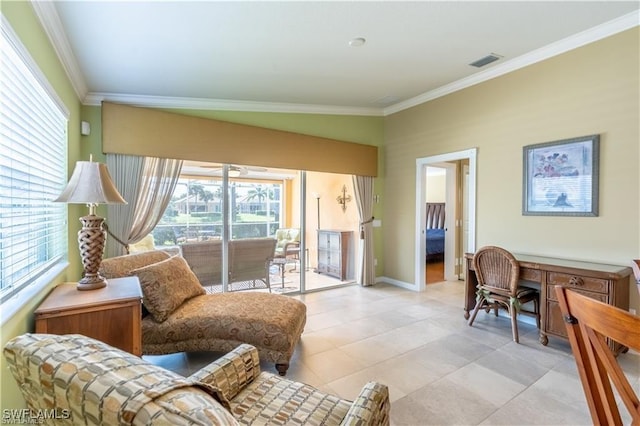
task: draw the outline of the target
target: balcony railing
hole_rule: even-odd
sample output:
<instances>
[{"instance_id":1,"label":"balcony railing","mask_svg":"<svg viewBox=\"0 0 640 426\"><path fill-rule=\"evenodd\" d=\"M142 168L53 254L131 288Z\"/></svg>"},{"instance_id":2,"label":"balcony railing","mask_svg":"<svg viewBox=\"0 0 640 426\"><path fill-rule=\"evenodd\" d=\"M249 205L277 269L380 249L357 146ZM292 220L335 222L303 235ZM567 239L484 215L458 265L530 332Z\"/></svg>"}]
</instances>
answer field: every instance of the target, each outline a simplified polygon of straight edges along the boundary
<instances>
[{"instance_id":1,"label":"balcony railing","mask_svg":"<svg viewBox=\"0 0 640 426\"><path fill-rule=\"evenodd\" d=\"M179 224L157 225L153 231L154 241L157 246L175 245L187 242L203 241L222 238L222 224L218 223L212 224L200 223L198 224ZM281 225L276 222L241 222L241 223L231 223L231 239L256 238L273 236L275 232Z\"/></svg>"}]
</instances>

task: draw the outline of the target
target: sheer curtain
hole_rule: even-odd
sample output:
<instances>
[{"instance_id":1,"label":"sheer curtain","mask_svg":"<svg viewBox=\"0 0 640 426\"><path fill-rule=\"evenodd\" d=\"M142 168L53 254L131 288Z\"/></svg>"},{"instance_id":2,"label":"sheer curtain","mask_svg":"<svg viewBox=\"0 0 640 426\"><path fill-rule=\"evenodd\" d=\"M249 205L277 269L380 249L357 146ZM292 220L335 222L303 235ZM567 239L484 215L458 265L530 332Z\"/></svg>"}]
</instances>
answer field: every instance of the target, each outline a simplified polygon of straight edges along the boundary
<instances>
[{"instance_id":1,"label":"sheer curtain","mask_svg":"<svg viewBox=\"0 0 640 426\"><path fill-rule=\"evenodd\" d=\"M128 203L124 205L108 205L107 212L107 219L110 237L107 244L107 258L128 253L128 245L140 240L152 231L162 216L170 200L179 177L182 166L182 160L177 160L116 154L107 154L107 164L117 188Z\"/></svg>"},{"instance_id":2,"label":"sheer curtain","mask_svg":"<svg viewBox=\"0 0 640 426\"><path fill-rule=\"evenodd\" d=\"M373 177L365 176L354 176L352 178L356 203L358 208L360 225L360 246L358 263L357 268L357 281L362 286L371 286L375 284L375 271L374 258L373 235Z\"/></svg>"}]
</instances>

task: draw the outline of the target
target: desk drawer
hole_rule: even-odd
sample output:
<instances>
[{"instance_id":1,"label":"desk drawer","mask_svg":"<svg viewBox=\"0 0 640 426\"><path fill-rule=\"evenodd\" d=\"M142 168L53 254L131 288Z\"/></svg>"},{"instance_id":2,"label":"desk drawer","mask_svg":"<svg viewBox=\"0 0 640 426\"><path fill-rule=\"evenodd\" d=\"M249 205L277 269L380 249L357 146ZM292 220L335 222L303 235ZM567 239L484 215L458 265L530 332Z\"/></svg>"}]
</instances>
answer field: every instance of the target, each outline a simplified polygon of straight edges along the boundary
<instances>
[{"instance_id":1,"label":"desk drawer","mask_svg":"<svg viewBox=\"0 0 640 426\"><path fill-rule=\"evenodd\" d=\"M609 281L605 279L600 279L554 272L549 272L547 276L547 283L552 284L565 286L592 292L605 293L609 293Z\"/></svg>"},{"instance_id":2,"label":"desk drawer","mask_svg":"<svg viewBox=\"0 0 640 426\"><path fill-rule=\"evenodd\" d=\"M543 272L538 269L522 268L520 270L520 279L531 281L533 281L539 283L541 282L542 273Z\"/></svg>"},{"instance_id":3,"label":"desk drawer","mask_svg":"<svg viewBox=\"0 0 640 426\"><path fill-rule=\"evenodd\" d=\"M562 337L567 338L567 334L566 325L559 305L557 301L548 300L546 304L546 314L542 320L544 329L546 333ZM590 296L590 293L585 295Z\"/></svg>"},{"instance_id":4,"label":"desk drawer","mask_svg":"<svg viewBox=\"0 0 640 426\"><path fill-rule=\"evenodd\" d=\"M609 299L608 294L598 293L588 291L584 291L580 288L574 287L569 287L574 291L590 298L600 301L604 303L609 303ZM557 302L557 297L555 287L557 287L553 285L549 285L545 288L547 288L547 293L546 295L547 299L552 301Z\"/></svg>"}]
</instances>

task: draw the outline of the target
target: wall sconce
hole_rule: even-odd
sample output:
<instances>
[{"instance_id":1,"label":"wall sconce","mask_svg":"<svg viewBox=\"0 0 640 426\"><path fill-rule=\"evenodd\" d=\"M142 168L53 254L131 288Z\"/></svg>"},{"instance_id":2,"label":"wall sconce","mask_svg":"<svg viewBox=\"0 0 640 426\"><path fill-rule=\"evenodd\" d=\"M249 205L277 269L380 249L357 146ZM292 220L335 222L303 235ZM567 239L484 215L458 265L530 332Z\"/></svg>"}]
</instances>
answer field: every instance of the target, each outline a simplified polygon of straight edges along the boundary
<instances>
[{"instance_id":1,"label":"wall sconce","mask_svg":"<svg viewBox=\"0 0 640 426\"><path fill-rule=\"evenodd\" d=\"M351 196L346 193L347 189L346 190L346 185L343 185L342 191L342 195L336 198L337 202L341 205L343 213L346 211L346 203L351 201Z\"/></svg>"}]
</instances>

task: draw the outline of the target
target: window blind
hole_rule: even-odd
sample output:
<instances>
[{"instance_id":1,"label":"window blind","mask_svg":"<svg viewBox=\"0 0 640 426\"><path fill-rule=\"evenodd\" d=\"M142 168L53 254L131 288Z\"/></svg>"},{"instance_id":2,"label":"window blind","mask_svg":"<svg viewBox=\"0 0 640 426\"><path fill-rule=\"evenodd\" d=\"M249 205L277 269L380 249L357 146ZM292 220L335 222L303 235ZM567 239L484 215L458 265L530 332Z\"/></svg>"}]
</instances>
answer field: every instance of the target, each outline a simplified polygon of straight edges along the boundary
<instances>
[{"instance_id":1,"label":"window blind","mask_svg":"<svg viewBox=\"0 0 640 426\"><path fill-rule=\"evenodd\" d=\"M4 301L32 282L57 263L66 260L68 235L67 218L67 205L53 202L67 182L67 115L59 105L53 91L15 36L3 16L2 31L0 79L0 301Z\"/></svg>"}]
</instances>

